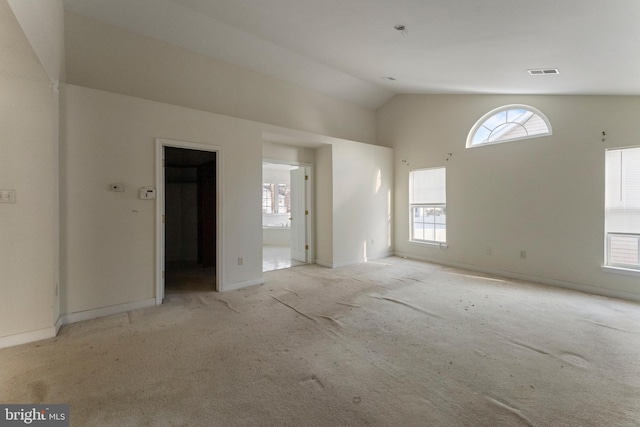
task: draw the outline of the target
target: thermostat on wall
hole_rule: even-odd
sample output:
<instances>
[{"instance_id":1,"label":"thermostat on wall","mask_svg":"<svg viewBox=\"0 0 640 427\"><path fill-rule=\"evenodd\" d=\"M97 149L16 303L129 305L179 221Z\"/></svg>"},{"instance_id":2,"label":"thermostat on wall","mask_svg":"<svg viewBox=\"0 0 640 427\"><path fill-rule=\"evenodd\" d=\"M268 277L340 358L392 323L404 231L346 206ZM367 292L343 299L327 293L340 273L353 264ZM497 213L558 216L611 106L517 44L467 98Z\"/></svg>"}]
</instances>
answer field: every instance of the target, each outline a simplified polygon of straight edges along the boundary
<instances>
[{"instance_id":1,"label":"thermostat on wall","mask_svg":"<svg viewBox=\"0 0 640 427\"><path fill-rule=\"evenodd\" d=\"M155 188L151 187L142 187L140 190L140 199L155 199L156 197L156 192Z\"/></svg>"}]
</instances>

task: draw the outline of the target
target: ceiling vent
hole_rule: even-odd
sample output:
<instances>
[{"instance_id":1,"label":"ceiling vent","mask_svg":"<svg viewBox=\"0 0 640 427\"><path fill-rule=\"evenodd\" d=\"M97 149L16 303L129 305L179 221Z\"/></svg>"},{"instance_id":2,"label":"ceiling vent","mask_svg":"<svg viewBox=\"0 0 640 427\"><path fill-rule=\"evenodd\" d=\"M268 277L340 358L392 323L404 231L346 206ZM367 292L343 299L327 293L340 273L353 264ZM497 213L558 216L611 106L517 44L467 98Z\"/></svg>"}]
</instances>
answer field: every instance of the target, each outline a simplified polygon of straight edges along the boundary
<instances>
[{"instance_id":1,"label":"ceiling vent","mask_svg":"<svg viewBox=\"0 0 640 427\"><path fill-rule=\"evenodd\" d=\"M555 68L551 68L547 69L529 69L528 72L531 75L548 75L559 74L559 70Z\"/></svg>"}]
</instances>

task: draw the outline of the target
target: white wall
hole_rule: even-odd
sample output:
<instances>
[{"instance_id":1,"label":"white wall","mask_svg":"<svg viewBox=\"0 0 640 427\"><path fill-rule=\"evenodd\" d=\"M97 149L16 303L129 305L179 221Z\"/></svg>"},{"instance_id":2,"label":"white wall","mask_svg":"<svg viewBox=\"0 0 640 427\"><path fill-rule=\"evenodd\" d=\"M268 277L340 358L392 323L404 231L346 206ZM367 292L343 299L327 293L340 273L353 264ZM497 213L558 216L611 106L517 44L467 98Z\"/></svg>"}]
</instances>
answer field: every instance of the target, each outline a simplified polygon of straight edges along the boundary
<instances>
[{"instance_id":1,"label":"white wall","mask_svg":"<svg viewBox=\"0 0 640 427\"><path fill-rule=\"evenodd\" d=\"M281 169L271 168L267 166L263 166L263 177L262 179L263 183L286 184L290 184L290 171L285 169Z\"/></svg>"},{"instance_id":2,"label":"white wall","mask_svg":"<svg viewBox=\"0 0 640 427\"><path fill-rule=\"evenodd\" d=\"M58 269L57 256L58 251L57 220L58 216L57 153L57 130L58 98L45 71L20 27L6 0L1 0L0 5L0 61L2 65L0 69L0 188L16 190L16 204L0 204L0 270L3 274L0 283L0 347L54 335L57 316L56 290Z\"/></svg>"},{"instance_id":3,"label":"white wall","mask_svg":"<svg viewBox=\"0 0 640 427\"><path fill-rule=\"evenodd\" d=\"M315 158L315 174L314 178L315 186L315 199L314 203L315 223L315 230L314 234L315 246L315 263L329 267L333 266L333 197L332 148L331 144L316 149Z\"/></svg>"},{"instance_id":4,"label":"white wall","mask_svg":"<svg viewBox=\"0 0 640 427\"><path fill-rule=\"evenodd\" d=\"M267 161L274 161L282 163L295 164L314 164L315 158L315 152L314 148L301 146L263 141L263 158ZM302 146L302 141L299 142Z\"/></svg>"},{"instance_id":5,"label":"white wall","mask_svg":"<svg viewBox=\"0 0 640 427\"><path fill-rule=\"evenodd\" d=\"M331 140L342 137L375 144L375 116L374 112L182 49L68 13L62 17L60 0L43 5L32 0L21 2L11 0L25 30L21 30L6 0L0 0L0 56L4 64L0 72L0 137L0 188L17 189L18 203L0 206L0 223L4 224L0 248L3 297L0 301L0 347L52 335L60 313L67 319L80 319L91 309L106 314L113 307L153 301L155 290L155 202L138 200L137 188L154 185L154 140L158 137L220 146L223 166L222 215L223 227L223 288L262 282L261 245L254 238L262 231L259 210L262 153L266 132L313 141L311 145L290 150L272 146L272 157L314 164L316 152L321 158L316 164L318 221L315 227L319 257L334 266L334 169ZM120 193L108 192L108 183L124 183L128 191ZM60 101L55 88L66 76L70 84L63 87ZM351 249L343 254L345 261L359 259ZM244 257L244 266L237 266L237 257ZM23 32L35 46L35 54Z\"/></svg>"},{"instance_id":6,"label":"white wall","mask_svg":"<svg viewBox=\"0 0 640 427\"><path fill-rule=\"evenodd\" d=\"M157 137L222 146L222 218L223 288L262 281L262 244L256 238L262 232L259 202L261 196L263 140L260 126L252 122L67 84L63 93L63 140L61 154L61 204L63 313L68 314L149 300L155 296L155 201L138 199L137 188L154 185L154 142ZM317 178L317 235L320 259L333 267L363 260L365 241L368 255L372 259L388 252L388 204L392 170L392 149L340 140L316 150ZM108 186L112 182L124 183L127 190L123 193L110 192ZM244 257L244 266L237 266L237 257Z\"/></svg>"},{"instance_id":7,"label":"white wall","mask_svg":"<svg viewBox=\"0 0 640 427\"><path fill-rule=\"evenodd\" d=\"M62 309L65 314L151 299L155 294L155 201L138 199L138 190L142 186L154 186L155 137L221 146L223 172L221 197L223 229L223 288L245 282L259 283L262 279L261 245L256 238L262 233L259 205L262 174L262 141L260 129L253 123L214 114L70 85L66 85L63 94L63 137L61 157L62 222L62 280L63 292ZM123 182L128 190L123 193L108 192L108 183ZM244 265L237 266L237 257L244 257Z\"/></svg>"},{"instance_id":8,"label":"white wall","mask_svg":"<svg viewBox=\"0 0 640 427\"><path fill-rule=\"evenodd\" d=\"M49 77L50 81L57 84L65 79L64 19L64 13L62 0L7 0L45 71Z\"/></svg>"},{"instance_id":9,"label":"white wall","mask_svg":"<svg viewBox=\"0 0 640 427\"><path fill-rule=\"evenodd\" d=\"M640 141L640 97L558 96L450 96L408 95L397 97L378 111L378 133L382 144L392 145L395 150L395 249L398 254L580 289L603 294L640 298L637 278L601 272L604 256L604 153L606 148L639 145ZM408 210L408 177L410 169L445 166L447 170L447 190L448 250L409 243ZM470 149L465 149L466 137L471 127L486 112L508 103L524 103L540 109L551 121L554 136ZM526 251L526 259L520 259L520 250ZM602 142L602 131L608 135Z\"/></svg>"},{"instance_id":10,"label":"white wall","mask_svg":"<svg viewBox=\"0 0 640 427\"><path fill-rule=\"evenodd\" d=\"M66 69L69 83L231 116L298 130L375 144L375 113L369 110L227 63L212 58L79 15L67 12L65 16L65 40L67 56Z\"/></svg>"},{"instance_id":11,"label":"white wall","mask_svg":"<svg viewBox=\"0 0 640 427\"><path fill-rule=\"evenodd\" d=\"M291 228L274 227L272 228L263 228L263 240L262 242L264 246L278 246L291 247Z\"/></svg>"},{"instance_id":12,"label":"white wall","mask_svg":"<svg viewBox=\"0 0 640 427\"><path fill-rule=\"evenodd\" d=\"M393 177L393 149L345 141L333 145L332 160L333 206L333 256L332 265L336 267L392 255L391 204Z\"/></svg>"}]
</instances>

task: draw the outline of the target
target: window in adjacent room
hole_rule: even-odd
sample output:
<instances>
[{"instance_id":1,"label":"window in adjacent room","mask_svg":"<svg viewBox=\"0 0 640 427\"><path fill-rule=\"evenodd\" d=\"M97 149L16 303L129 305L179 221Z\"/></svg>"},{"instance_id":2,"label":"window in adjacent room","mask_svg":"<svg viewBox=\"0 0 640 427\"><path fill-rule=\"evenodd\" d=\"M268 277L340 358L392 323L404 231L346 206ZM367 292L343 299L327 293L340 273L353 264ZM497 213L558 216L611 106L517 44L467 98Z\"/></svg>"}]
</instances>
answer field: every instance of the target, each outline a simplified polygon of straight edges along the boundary
<instances>
[{"instance_id":1,"label":"window in adjacent room","mask_svg":"<svg viewBox=\"0 0 640 427\"><path fill-rule=\"evenodd\" d=\"M605 258L606 266L640 270L640 147L606 150L605 203Z\"/></svg>"},{"instance_id":2,"label":"window in adjacent room","mask_svg":"<svg viewBox=\"0 0 640 427\"><path fill-rule=\"evenodd\" d=\"M446 168L434 168L410 171L409 185L410 195L410 240L414 242L446 244Z\"/></svg>"},{"instance_id":3,"label":"window in adjacent room","mask_svg":"<svg viewBox=\"0 0 640 427\"><path fill-rule=\"evenodd\" d=\"M478 120L469 133L466 146L467 148L545 136L552 134L551 124L544 114L538 110L532 107L524 105L507 105L491 111Z\"/></svg>"},{"instance_id":4,"label":"window in adjacent room","mask_svg":"<svg viewBox=\"0 0 640 427\"><path fill-rule=\"evenodd\" d=\"M283 184L263 183L262 202L262 212L268 214L285 214L290 212L290 191L289 184Z\"/></svg>"}]
</instances>

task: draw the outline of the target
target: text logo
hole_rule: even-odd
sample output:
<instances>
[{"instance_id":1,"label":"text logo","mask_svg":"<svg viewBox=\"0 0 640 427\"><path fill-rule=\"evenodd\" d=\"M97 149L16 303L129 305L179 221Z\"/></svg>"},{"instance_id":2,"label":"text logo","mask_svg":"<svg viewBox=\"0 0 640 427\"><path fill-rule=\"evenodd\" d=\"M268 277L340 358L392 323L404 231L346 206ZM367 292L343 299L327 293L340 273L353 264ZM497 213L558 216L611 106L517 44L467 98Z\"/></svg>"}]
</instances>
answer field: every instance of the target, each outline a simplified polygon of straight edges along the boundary
<instances>
[{"instance_id":1,"label":"text logo","mask_svg":"<svg viewBox=\"0 0 640 427\"><path fill-rule=\"evenodd\" d=\"M69 405L63 404L40 405L18 404L12 404L8 405L0 405L0 427L19 426L56 427L69 427Z\"/></svg>"}]
</instances>

